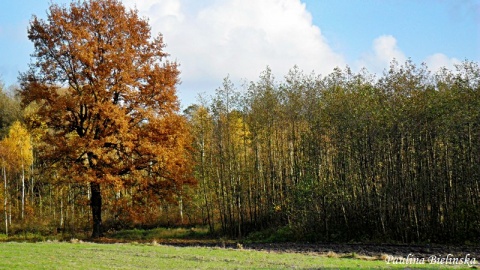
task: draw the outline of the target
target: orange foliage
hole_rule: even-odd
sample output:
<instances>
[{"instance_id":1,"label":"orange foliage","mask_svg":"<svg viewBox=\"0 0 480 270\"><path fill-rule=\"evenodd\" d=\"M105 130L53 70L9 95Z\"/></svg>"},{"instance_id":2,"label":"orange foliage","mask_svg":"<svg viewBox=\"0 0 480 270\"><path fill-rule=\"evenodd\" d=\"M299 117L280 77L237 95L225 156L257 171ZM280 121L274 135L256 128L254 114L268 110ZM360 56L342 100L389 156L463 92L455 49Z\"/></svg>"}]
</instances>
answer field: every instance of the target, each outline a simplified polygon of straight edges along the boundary
<instances>
[{"instance_id":1,"label":"orange foliage","mask_svg":"<svg viewBox=\"0 0 480 270\"><path fill-rule=\"evenodd\" d=\"M41 138L45 144L41 152L44 159L57 166L57 170L63 175L78 181L127 187L132 185L153 189L160 189L164 192L173 192L184 184L194 184L191 174L191 163L188 148L191 142L185 119L178 114L179 107L176 92L179 72L176 63L166 60L162 36L152 37L147 20L139 17L137 10L127 10L119 0L91 0L79 2L74 1L68 7L52 4L46 21L34 16L30 24L29 38L35 45L34 61L29 71L21 75L22 89L21 94L24 105L34 102L41 104L36 119L45 123L49 131Z\"/></svg>"}]
</instances>

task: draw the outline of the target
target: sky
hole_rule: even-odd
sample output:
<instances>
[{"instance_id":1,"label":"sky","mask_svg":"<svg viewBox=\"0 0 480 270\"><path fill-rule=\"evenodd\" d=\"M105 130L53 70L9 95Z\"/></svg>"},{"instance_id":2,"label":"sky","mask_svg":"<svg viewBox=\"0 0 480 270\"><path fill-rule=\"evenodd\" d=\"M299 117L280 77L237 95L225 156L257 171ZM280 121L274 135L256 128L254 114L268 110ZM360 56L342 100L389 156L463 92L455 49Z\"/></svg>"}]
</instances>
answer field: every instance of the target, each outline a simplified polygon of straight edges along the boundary
<instances>
[{"instance_id":1,"label":"sky","mask_svg":"<svg viewBox=\"0 0 480 270\"><path fill-rule=\"evenodd\" d=\"M269 67L277 79L281 80L295 65L306 73L314 72L318 75L327 75L336 67L350 67L354 72L366 67L371 72L381 75L394 58L401 63L408 59L417 64L425 62L433 72L444 66L450 69L465 60L480 62L480 0L201 0L121 0L129 8L137 8L141 16L149 19L153 35L163 34L166 45L165 51L170 54L169 60L177 61L180 65L182 83L177 87L182 109L198 101L198 95L208 98L221 86L224 78L228 76L240 90L243 81L256 81L262 71ZM71 2L67 0L1 0L0 5L0 79L7 86L18 84L17 79L19 72L27 71L33 46L27 37L28 24L33 14L45 19L50 1L61 4Z\"/></svg>"}]
</instances>

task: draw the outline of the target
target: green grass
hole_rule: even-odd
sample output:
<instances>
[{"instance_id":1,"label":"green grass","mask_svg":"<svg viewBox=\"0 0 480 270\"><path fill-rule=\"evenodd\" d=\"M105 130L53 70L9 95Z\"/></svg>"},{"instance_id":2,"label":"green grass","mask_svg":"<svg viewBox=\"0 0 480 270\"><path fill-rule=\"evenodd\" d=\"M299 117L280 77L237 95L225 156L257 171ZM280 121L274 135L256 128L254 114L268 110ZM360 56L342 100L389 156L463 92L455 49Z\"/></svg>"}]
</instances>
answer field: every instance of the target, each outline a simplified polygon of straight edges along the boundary
<instances>
[{"instance_id":1,"label":"green grass","mask_svg":"<svg viewBox=\"0 0 480 270\"><path fill-rule=\"evenodd\" d=\"M316 254L282 253L236 249L193 247L176 247L151 244L106 244L86 243L71 241L75 243L57 242L23 243L10 242L6 243L0 243L0 269L134 269L280 269L284 268L293 269L412 269L417 267L387 264L381 260L361 260L357 258L341 258L334 256L320 256ZM432 265L425 264L417 268L431 269ZM458 267L444 267L444 269L458 269ZM437 265L434 269L442 269Z\"/></svg>"}]
</instances>

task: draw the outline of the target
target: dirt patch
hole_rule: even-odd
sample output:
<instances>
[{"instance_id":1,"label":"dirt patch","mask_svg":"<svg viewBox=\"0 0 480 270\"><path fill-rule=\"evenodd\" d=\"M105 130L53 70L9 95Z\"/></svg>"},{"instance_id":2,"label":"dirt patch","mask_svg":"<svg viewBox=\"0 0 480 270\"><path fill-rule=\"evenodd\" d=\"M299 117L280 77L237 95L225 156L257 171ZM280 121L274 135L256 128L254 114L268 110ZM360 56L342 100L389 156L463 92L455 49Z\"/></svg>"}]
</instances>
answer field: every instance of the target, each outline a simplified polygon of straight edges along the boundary
<instances>
[{"instance_id":1,"label":"dirt patch","mask_svg":"<svg viewBox=\"0 0 480 270\"><path fill-rule=\"evenodd\" d=\"M258 250L270 252L291 252L298 253L331 254L335 253L341 256L347 254L353 254L357 256L381 257L386 254L401 257L405 257L409 254L415 255L416 257L443 256L450 254L455 257L463 257L467 254L475 258L480 259L480 246L453 246L431 245L401 245L379 244L342 244L320 243L245 243L240 245L235 242L227 241L179 241L171 240L169 241L160 241L160 243L177 246L202 246L211 247L240 248Z\"/></svg>"},{"instance_id":2,"label":"dirt patch","mask_svg":"<svg viewBox=\"0 0 480 270\"><path fill-rule=\"evenodd\" d=\"M321 253L325 254L329 252L333 252L339 254L353 254L376 257L386 254L397 256L406 256L411 253L417 257L428 257L434 255L438 256L439 255L445 256L450 253L453 256L461 257L470 254L470 257L480 258L480 247L464 246L451 246L429 245L398 245L376 244L322 244L300 243L272 243L270 244L244 244L244 248L249 248L259 250L263 250L281 252Z\"/></svg>"}]
</instances>

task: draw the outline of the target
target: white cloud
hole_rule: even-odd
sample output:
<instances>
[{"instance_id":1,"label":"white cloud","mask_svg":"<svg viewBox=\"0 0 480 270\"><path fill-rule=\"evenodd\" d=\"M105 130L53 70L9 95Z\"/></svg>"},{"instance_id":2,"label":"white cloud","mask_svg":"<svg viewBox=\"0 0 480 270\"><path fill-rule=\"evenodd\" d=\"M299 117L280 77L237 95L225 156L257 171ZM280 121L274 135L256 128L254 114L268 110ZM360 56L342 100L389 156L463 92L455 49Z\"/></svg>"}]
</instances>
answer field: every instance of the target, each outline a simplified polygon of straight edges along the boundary
<instances>
[{"instance_id":1,"label":"white cloud","mask_svg":"<svg viewBox=\"0 0 480 270\"><path fill-rule=\"evenodd\" d=\"M438 71L442 68L446 68L452 71L456 70L455 69L455 65L460 64L461 64L461 61L456 58L450 58L447 56L441 53L437 53L427 57L425 60L425 62L430 70L434 72Z\"/></svg>"},{"instance_id":2,"label":"white cloud","mask_svg":"<svg viewBox=\"0 0 480 270\"><path fill-rule=\"evenodd\" d=\"M396 38L390 35L384 35L377 38L373 41L371 51L362 55L360 59L356 63L356 68L359 69L364 67L372 73L382 74L383 71L389 68L391 61L395 59L401 66L407 59L404 52L398 47ZM425 58L424 63L426 63L429 70L435 72L444 67L450 70L455 70L455 65L461 64L461 61L454 57L450 58L446 55L441 53L436 53Z\"/></svg>"},{"instance_id":3,"label":"white cloud","mask_svg":"<svg viewBox=\"0 0 480 270\"><path fill-rule=\"evenodd\" d=\"M390 62L391 60L396 59L400 62L405 62L406 58L403 52L398 48L397 44L397 40L391 35L382 36L374 40L374 50L377 57L379 61L384 62Z\"/></svg>"},{"instance_id":4,"label":"white cloud","mask_svg":"<svg viewBox=\"0 0 480 270\"><path fill-rule=\"evenodd\" d=\"M319 27L313 24L312 17L300 0L152 0L122 0L129 7L137 7L141 15L148 17L154 34L162 33L167 46L165 50L171 55L170 59L177 60L180 64L182 84L179 88L179 96L184 106L194 102L198 93L213 94L214 89L220 87L224 77L228 75L238 85L241 79L256 80L263 69L270 66L276 77L282 77L296 64L307 73L315 69L316 74L329 74L334 67L346 65L344 57L333 50L325 39ZM363 54L352 66L357 69L366 67L370 72L380 74L388 68L393 59L402 64L408 59L399 46L395 37L391 35L382 35L373 40L371 49ZM433 72L443 66L453 70L453 65L461 61L439 53L427 57L425 61Z\"/></svg>"},{"instance_id":5,"label":"white cloud","mask_svg":"<svg viewBox=\"0 0 480 270\"><path fill-rule=\"evenodd\" d=\"M180 2L176 0L165 0L161 1L155 0L144 0L140 1L128 0L124 0L125 4L131 7L134 6L140 11L156 15L151 19L167 17L173 16L179 19L183 19L183 15L180 10Z\"/></svg>"},{"instance_id":6,"label":"white cloud","mask_svg":"<svg viewBox=\"0 0 480 270\"><path fill-rule=\"evenodd\" d=\"M396 38L391 35L382 35L374 40L372 46L372 51L364 54L357 62L357 66L360 68L364 67L373 73L377 73L381 74L385 69L388 69L391 62L394 59L402 65L407 59L405 55L400 49L397 44Z\"/></svg>"},{"instance_id":7,"label":"white cloud","mask_svg":"<svg viewBox=\"0 0 480 270\"><path fill-rule=\"evenodd\" d=\"M308 73L313 70L318 74L329 74L335 66L345 66L343 57L332 50L317 26L313 25L311 15L300 0L210 0L205 1L191 0L151 0L145 1L123 0L127 6L132 7L136 4L140 14L149 18L154 33L161 32L167 45L166 51L180 63L182 81L189 87L197 82L201 85L211 85L212 90L220 86L222 78L229 74L234 81L242 79L255 80L268 64L278 77L286 74L295 64ZM185 93L180 93L181 99Z\"/></svg>"},{"instance_id":8,"label":"white cloud","mask_svg":"<svg viewBox=\"0 0 480 270\"><path fill-rule=\"evenodd\" d=\"M146 16L149 20L150 24L154 27L154 31L152 34L156 35L159 31L155 29L157 25L161 28L161 32L167 31L173 31L178 24L184 20L184 15L181 10L181 5L180 1L176 0L144 0L140 1L130 0L123 0L124 4L129 7L138 9L141 15Z\"/></svg>"}]
</instances>

